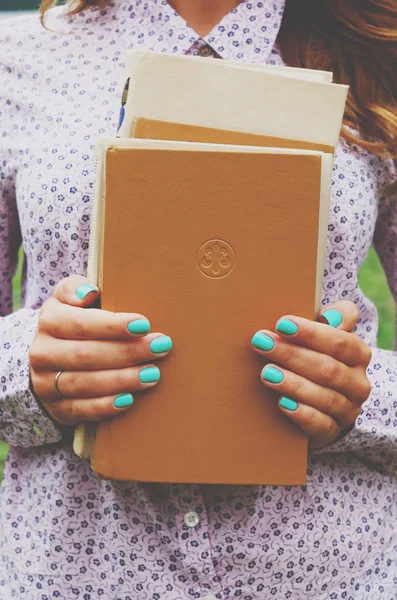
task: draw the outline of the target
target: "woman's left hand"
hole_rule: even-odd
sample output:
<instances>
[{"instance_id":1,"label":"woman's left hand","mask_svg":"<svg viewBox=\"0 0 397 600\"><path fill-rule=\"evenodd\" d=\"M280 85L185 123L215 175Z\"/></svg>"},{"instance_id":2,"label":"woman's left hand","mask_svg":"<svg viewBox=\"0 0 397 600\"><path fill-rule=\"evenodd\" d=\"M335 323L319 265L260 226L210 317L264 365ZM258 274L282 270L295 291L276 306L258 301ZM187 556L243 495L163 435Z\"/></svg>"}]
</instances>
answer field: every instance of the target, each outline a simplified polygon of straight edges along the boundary
<instances>
[{"instance_id":1,"label":"woman's left hand","mask_svg":"<svg viewBox=\"0 0 397 600\"><path fill-rule=\"evenodd\" d=\"M261 330L254 335L252 343L254 349L265 357L269 362L261 372L261 380L265 386L278 392L280 396L278 404L281 410L309 436L309 444L311 448L323 448L334 441L353 425L361 410L361 406L370 394L371 386L366 374L366 370L372 354L368 345L352 331L360 315L355 304L349 301L340 301L326 307L319 315L320 323L289 315L283 317L276 323L276 333L269 330Z\"/></svg>"}]
</instances>

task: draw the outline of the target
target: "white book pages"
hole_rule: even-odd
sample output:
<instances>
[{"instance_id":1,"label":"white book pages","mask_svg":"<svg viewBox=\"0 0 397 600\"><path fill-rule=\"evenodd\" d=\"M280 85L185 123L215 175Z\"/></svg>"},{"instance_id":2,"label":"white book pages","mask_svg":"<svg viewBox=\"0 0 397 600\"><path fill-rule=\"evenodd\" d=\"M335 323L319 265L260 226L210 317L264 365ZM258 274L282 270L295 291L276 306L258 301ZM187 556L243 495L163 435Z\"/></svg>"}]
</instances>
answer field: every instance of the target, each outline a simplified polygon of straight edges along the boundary
<instances>
[{"instance_id":1,"label":"white book pages","mask_svg":"<svg viewBox=\"0 0 397 600\"><path fill-rule=\"evenodd\" d=\"M130 79L124 121L118 133L119 137L131 137L134 119L138 117L257 134L329 145L335 147L338 141L349 87L326 82L281 75L281 67L249 68L219 60L205 60L181 56L135 51L128 53L126 77Z\"/></svg>"}]
</instances>

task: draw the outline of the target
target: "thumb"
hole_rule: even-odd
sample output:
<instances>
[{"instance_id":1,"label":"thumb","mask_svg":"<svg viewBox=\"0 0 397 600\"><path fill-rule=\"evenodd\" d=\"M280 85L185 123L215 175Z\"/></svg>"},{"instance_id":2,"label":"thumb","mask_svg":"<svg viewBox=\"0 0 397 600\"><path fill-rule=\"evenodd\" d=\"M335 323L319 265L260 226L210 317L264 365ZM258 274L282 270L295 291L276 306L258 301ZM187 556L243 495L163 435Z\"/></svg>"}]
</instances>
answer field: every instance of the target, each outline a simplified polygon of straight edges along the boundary
<instances>
[{"instance_id":1,"label":"thumb","mask_svg":"<svg viewBox=\"0 0 397 600\"><path fill-rule=\"evenodd\" d=\"M323 323L328 324L333 327L350 333L358 321L359 315L359 310L355 303L348 301L339 301L332 304L330 304L320 311L318 320Z\"/></svg>"},{"instance_id":2,"label":"thumb","mask_svg":"<svg viewBox=\"0 0 397 600\"><path fill-rule=\"evenodd\" d=\"M90 306L98 300L99 294L99 288L86 278L78 275L73 275L63 279L55 286L53 297L61 303L79 307L85 307Z\"/></svg>"}]
</instances>

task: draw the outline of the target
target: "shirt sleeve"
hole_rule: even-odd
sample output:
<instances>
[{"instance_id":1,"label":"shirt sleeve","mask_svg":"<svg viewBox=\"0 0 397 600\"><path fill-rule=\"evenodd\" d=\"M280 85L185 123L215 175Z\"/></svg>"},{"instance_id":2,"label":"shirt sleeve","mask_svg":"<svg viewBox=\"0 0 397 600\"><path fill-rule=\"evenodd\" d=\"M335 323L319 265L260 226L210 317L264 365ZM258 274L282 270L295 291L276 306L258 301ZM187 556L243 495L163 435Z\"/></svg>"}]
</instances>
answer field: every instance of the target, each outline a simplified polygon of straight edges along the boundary
<instances>
[{"instance_id":1,"label":"shirt sleeve","mask_svg":"<svg viewBox=\"0 0 397 600\"><path fill-rule=\"evenodd\" d=\"M397 364L396 339L393 351L376 348L372 348L372 358L367 370L367 375L372 386L371 394L362 407L361 413L350 431L338 441L321 450L320 453L333 452L353 452L361 458L376 468L386 471L397 471ZM397 192L380 198L378 215L373 242L387 278L388 284L395 302L397 304ZM391 173L395 170L389 169L387 184L392 180Z\"/></svg>"},{"instance_id":2,"label":"shirt sleeve","mask_svg":"<svg viewBox=\"0 0 397 600\"><path fill-rule=\"evenodd\" d=\"M0 162L0 438L12 445L26 447L37 446L59 441L64 436L36 399L30 386L29 349L37 331L38 310L24 308L12 313L12 278L16 269L21 239L15 193L15 177L5 158L1 157Z\"/></svg>"}]
</instances>

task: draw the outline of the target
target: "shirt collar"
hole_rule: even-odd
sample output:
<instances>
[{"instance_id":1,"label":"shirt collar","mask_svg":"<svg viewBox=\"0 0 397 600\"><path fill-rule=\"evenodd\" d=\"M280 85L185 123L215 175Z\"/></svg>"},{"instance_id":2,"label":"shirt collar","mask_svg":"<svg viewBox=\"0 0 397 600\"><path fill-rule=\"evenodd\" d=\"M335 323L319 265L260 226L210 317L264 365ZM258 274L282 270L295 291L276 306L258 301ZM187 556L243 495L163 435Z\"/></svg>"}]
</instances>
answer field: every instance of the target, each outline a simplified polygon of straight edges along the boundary
<instances>
[{"instance_id":1,"label":"shirt collar","mask_svg":"<svg viewBox=\"0 0 397 600\"><path fill-rule=\"evenodd\" d=\"M260 0L250 1L245 0L235 8L203 39L224 59L256 63L266 63L273 48L280 28L286 0ZM118 4L121 20L120 24L129 48L138 47L159 52L185 53L200 37L170 5L166 0L119 0Z\"/></svg>"}]
</instances>

